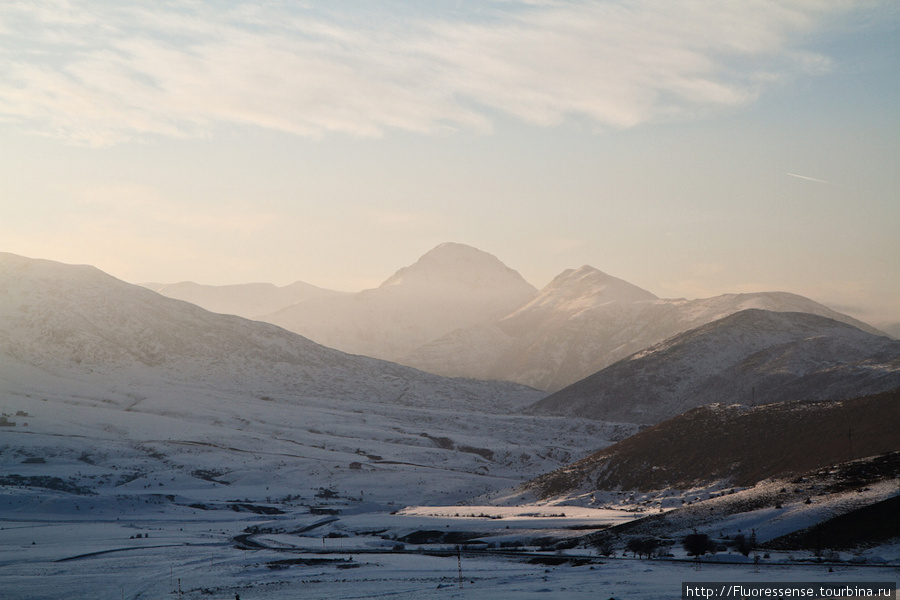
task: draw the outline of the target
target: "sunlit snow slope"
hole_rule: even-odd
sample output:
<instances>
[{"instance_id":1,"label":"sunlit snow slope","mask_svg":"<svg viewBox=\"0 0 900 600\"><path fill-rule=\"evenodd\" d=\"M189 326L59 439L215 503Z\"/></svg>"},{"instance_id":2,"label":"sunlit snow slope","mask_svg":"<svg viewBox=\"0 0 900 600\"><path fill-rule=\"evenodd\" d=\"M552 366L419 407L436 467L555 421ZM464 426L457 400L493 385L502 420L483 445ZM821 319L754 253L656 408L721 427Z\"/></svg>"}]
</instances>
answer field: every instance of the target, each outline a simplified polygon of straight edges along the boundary
<instances>
[{"instance_id":1,"label":"sunlit snow slope","mask_svg":"<svg viewBox=\"0 0 900 600\"><path fill-rule=\"evenodd\" d=\"M770 311L748 309L679 335L635 354L543 399L528 409L530 413L643 423L656 423L698 406L715 403L763 404L793 400L833 400L890 390L900 386L900 342L883 336L877 336L845 323L807 313Z\"/></svg>"},{"instance_id":2,"label":"sunlit snow slope","mask_svg":"<svg viewBox=\"0 0 900 600\"><path fill-rule=\"evenodd\" d=\"M265 487L273 495L306 492L325 486L358 499L363 487L368 497L392 501L457 500L510 484L570 461L634 430L577 420L519 416L510 413L539 398L540 392L514 384L447 379L379 360L340 353L270 324L214 313L117 280L94 268L0 254L0 410L10 424L0 427L0 458L5 472L41 485L59 478L77 487L109 494L138 493L151 485L155 492L198 498L259 494Z\"/></svg>"}]
</instances>

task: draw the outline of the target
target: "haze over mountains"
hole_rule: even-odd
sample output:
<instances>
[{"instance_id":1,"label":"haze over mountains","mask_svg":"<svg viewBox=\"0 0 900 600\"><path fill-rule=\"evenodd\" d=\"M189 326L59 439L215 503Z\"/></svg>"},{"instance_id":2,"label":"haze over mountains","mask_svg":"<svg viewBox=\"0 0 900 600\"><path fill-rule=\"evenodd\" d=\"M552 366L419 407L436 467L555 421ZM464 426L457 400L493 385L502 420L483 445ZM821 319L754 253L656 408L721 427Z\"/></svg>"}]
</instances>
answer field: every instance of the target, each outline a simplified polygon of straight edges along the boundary
<instances>
[{"instance_id":1,"label":"haze over mountains","mask_svg":"<svg viewBox=\"0 0 900 600\"><path fill-rule=\"evenodd\" d=\"M496 257L465 245L447 243L439 246L424 255L414 264L399 270L378 287L345 297L309 299L263 317L267 321L304 335L322 344L348 352L401 362L401 357L418 347L451 331L502 317L534 296L536 290L515 271L502 264Z\"/></svg>"},{"instance_id":2,"label":"haze over mountains","mask_svg":"<svg viewBox=\"0 0 900 600\"><path fill-rule=\"evenodd\" d=\"M280 287L270 283L250 283L219 286L203 285L192 282L183 282L171 284L147 283L141 285L170 298L191 302L212 312L237 315L250 319L262 320L260 317L310 298L342 296L347 293L321 288L299 281L289 285Z\"/></svg>"},{"instance_id":3,"label":"haze over mountains","mask_svg":"<svg viewBox=\"0 0 900 600\"><path fill-rule=\"evenodd\" d=\"M50 377L70 386L69 380L90 379L109 382L124 376L136 381L201 383L221 390L250 392L259 395L287 394L340 398L353 398L405 404L471 402L483 410L506 410L508 401L521 404L523 398L537 394L520 386L499 382L452 381L385 361L345 354L264 322L212 313L186 302L172 300L138 286L122 282L90 266L76 266L0 253L0 357L3 379L26 382L37 368Z\"/></svg>"},{"instance_id":4,"label":"haze over mountains","mask_svg":"<svg viewBox=\"0 0 900 600\"><path fill-rule=\"evenodd\" d=\"M881 334L876 329L802 296L785 292L728 294L706 299L661 299L647 291L589 266L564 271L539 292L516 272L491 255L462 244L445 243L427 253L413 265L400 270L379 287L350 295L310 297L259 318L346 352L382 358L444 376L513 381L548 391L557 391L633 353L686 331L748 308L811 313L844 322L874 334ZM222 307L195 295L196 301L212 311ZM172 289L162 287L159 293L170 294Z\"/></svg>"}]
</instances>

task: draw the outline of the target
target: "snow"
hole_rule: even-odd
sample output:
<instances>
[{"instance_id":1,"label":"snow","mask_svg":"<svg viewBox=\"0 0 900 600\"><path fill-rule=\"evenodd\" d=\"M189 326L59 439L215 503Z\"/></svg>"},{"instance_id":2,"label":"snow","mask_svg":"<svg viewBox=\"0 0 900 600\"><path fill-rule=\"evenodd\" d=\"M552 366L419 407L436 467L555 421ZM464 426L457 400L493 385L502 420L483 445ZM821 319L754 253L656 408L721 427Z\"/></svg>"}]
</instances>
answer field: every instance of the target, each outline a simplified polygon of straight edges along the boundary
<instances>
[{"instance_id":1,"label":"snow","mask_svg":"<svg viewBox=\"0 0 900 600\"><path fill-rule=\"evenodd\" d=\"M637 352L682 333L746 309L754 308L776 312L804 312L846 323L874 335L880 333L867 325L801 296L782 292L764 292L749 294L726 294L709 299L686 300L658 299L644 290L589 267L564 272L543 289L535 299L500 319L451 332L403 356L401 362L423 370L449 376L467 376L514 381L552 392L561 389ZM462 363L459 356L469 357Z\"/></svg>"},{"instance_id":2,"label":"snow","mask_svg":"<svg viewBox=\"0 0 900 600\"><path fill-rule=\"evenodd\" d=\"M306 298L264 313L258 308L263 301L272 306L286 301L288 289L262 284L214 287L186 283L165 287L153 286L164 294L191 301L216 312L230 312L274 323L335 349L385 359L443 376L513 381L550 392L563 388L645 348L683 332L750 308L782 312L806 312L845 322L875 335L881 334L869 326L802 296L785 292L726 294L701 300L660 299L648 291L586 265L563 271L539 292L512 269L492 255L462 244L444 243L428 252L412 265L400 269L377 288L338 297L321 290L295 290L290 293L307 293Z\"/></svg>"},{"instance_id":3,"label":"snow","mask_svg":"<svg viewBox=\"0 0 900 600\"><path fill-rule=\"evenodd\" d=\"M550 554L546 558L572 559L561 564L533 563L525 553L490 554L468 550L426 554L407 547L401 549L371 546L372 536L340 538L289 536L257 536L260 546L244 550L235 545L231 536L249 526L272 522L231 512L231 520L212 523L186 519L170 514L136 512L117 521L72 522L64 513L55 521L10 520L4 516L0 533L0 574L4 591L21 600L119 598L200 598L284 600L308 597L331 599L370 598L484 598L502 600L525 598L643 598L650 599L679 597L681 581L840 582L893 580L894 571L867 565L789 565L767 560L758 565L703 562L601 558L584 549ZM366 520L360 517L356 526L365 526ZM377 517L368 524L380 527Z\"/></svg>"},{"instance_id":4,"label":"snow","mask_svg":"<svg viewBox=\"0 0 900 600\"><path fill-rule=\"evenodd\" d=\"M845 323L807 313L748 309L678 335L640 351L542 400L528 410L547 414L591 416L598 419L656 423L696 407L726 400L731 403L767 403L791 400L837 399L886 391L900 385L896 372L900 362L900 343L883 336L876 336Z\"/></svg>"},{"instance_id":5,"label":"snow","mask_svg":"<svg viewBox=\"0 0 900 600\"><path fill-rule=\"evenodd\" d=\"M689 562L598 557L595 548L578 546L581 535L643 517L632 499L598 506L537 503L515 491L514 485L577 459L636 431L634 426L577 419L514 414L540 393L510 384L445 379L387 363L330 350L274 326L212 313L112 279L94 269L0 255L0 412L15 425L0 427L0 587L3 597L21 599L170 598L375 598L657 598L678 595L681 581L699 577ZM748 565L703 565L703 579L788 581L873 579L882 574L869 565L840 564L831 574L818 565L786 565L779 556L753 572ZM735 518L728 527L780 527L779 519L759 514L752 521ZM799 524L830 507L786 507ZM868 558L897 562L897 546L884 546ZM506 495L503 507L483 500Z\"/></svg>"}]
</instances>

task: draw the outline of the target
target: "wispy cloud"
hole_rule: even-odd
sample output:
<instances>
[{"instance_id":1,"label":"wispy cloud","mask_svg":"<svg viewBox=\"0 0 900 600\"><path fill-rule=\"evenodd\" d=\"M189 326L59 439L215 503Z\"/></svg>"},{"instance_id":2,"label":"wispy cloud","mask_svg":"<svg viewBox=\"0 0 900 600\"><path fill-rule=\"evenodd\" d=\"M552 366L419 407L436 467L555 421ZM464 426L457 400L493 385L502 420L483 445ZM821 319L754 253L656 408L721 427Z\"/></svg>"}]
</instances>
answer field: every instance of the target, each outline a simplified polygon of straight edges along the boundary
<instances>
[{"instance_id":1,"label":"wispy cloud","mask_svg":"<svg viewBox=\"0 0 900 600\"><path fill-rule=\"evenodd\" d=\"M232 4L229 10L213 2L109 3L71 0L51 3L5 2L0 8L0 119L27 131L89 145L106 145L149 135L184 137L209 136L222 126L253 126L316 138L332 131L372 137L392 128L427 133L451 129L490 130L492 111L513 115L529 123L550 126L572 116L587 119L599 128L624 128L659 119L681 118L751 102L776 81L828 67L827 57L805 52L796 45L799 35L814 30L828 15L853 7L852 2L751 0L735 4L709 0L494 3L491 18L421 13L369 22L330 10L301 9L290 3Z\"/></svg>"},{"instance_id":2,"label":"wispy cloud","mask_svg":"<svg viewBox=\"0 0 900 600\"><path fill-rule=\"evenodd\" d=\"M787 175L792 177L814 182L829 185L836 185L835 183L828 181L812 177L791 173L786 173Z\"/></svg>"}]
</instances>

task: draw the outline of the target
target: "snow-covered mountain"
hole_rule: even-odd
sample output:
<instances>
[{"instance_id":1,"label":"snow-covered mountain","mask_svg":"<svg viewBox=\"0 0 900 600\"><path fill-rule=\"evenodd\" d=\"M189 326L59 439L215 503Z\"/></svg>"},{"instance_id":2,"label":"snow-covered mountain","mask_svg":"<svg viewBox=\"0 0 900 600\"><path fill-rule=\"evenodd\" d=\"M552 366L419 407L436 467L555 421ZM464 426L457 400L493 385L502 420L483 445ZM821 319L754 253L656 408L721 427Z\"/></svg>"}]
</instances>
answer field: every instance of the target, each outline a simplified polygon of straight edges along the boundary
<instances>
[{"instance_id":1,"label":"snow-covered mountain","mask_svg":"<svg viewBox=\"0 0 900 600\"><path fill-rule=\"evenodd\" d=\"M811 313L848 323L874 334L880 333L867 325L804 297L784 292L728 294L706 299L659 299L649 292L586 265L579 269L565 271L544 288L536 298L510 314L495 321L452 332L402 357L399 362L438 374L513 381L549 391L556 391L640 350L680 333L740 311L752 308L783 312L789 311Z\"/></svg>"},{"instance_id":2,"label":"snow-covered mountain","mask_svg":"<svg viewBox=\"0 0 900 600\"><path fill-rule=\"evenodd\" d=\"M89 266L74 266L0 253L0 361L14 361L67 378L124 376L143 381L181 381L230 391L243 390L261 395L282 394L325 397L366 399L375 402L396 402L411 405L463 402L484 410L505 410L535 393L522 387L508 384L450 380L384 361L344 354L272 325L235 316L211 313L190 303L169 299L142 287L125 283ZM16 378L17 369L7 367L2 370L3 378Z\"/></svg>"},{"instance_id":3,"label":"snow-covered mountain","mask_svg":"<svg viewBox=\"0 0 900 600\"><path fill-rule=\"evenodd\" d=\"M657 299L653 294L588 266L574 270L568 270L559 275L532 300L496 321L453 332L408 354L400 362L431 372L513 381L529 381L528 385L547 390L557 389L595 370L593 366L611 357L623 357L648 345L634 335L635 324L644 322L642 316Z\"/></svg>"},{"instance_id":4,"label":"snow-covered mountain","mask_svg":"<svg viewBox=\"0 0 900 600\"><path fill-rule=\"evenodd\" d=\"M95 269L0 254L0 575L6 592L22 598L173 597L368 597L388 593L420 597L454 594L457 569L464 568L468 594L526 596L553 590L565 596L596 597L598 572L578 561L551 569L523 558L558 561L589 531L641 517L630 497L609 510L533 505L505 508L465 505L575 460L638 431L638 426L515 412L542 394L510 383L451 380L374 359L344 354L269 324L211 312L114 279ZM632 560L607 562L602 592L621 597L663 597L689 566L663 563L648 593L646 564ZM895 481L853 480L870 492L851 491L854 499L897 493ZM728 536L748 521L729 517ZM795 498L784 510L806 510L802 499ZM463 555L438 556L461 542ZM521 494L507 498L512 505L527 502ZM813 521L794 518L791 531ZM861 580L859 572L841 573L842 578ZM800 579L779 565L782 578Z\"/></svg>"},{"instance_id":5,"label":"snow-covered mountain","mask_svg":"<svg viewBox=\"0 0 900 600\"><path fill-rule=\"evenodd\" d=\"M401 269L378 287L344 297L312 298L262 318L267 321L305 336L327 346L347 352L391 360L396 360L410 351L454 330L498 319L530 300L537 291L518 274L492 255L462 244L444 243L428 252L412 265Z\"/></svg>"},{"instance_id":6,"label":"snow-covered mountain","mask_svg":"<svg viewBox=\"0 0 900 600\"><path fill-rule=\"evenodd\" d=\"M809 313L781 312L747 309L677 336L639 352L541 400L526 410L532 414L579 416L603 420L642 423L656 423L698 406L719 402L747 404L764 404L789 400L830 400L889 390L900 386L900 342L864 331L851 325Z\"/></svg>"},{"instance_id":7,"label":"snow-covered mountain","mask_svg":"<svg viewBox=\"0 0 900 600\"><path fill-rule=\"evenodd\" d=\"M380 286L354 294L342 294L298 283L281 289L266 283L216 287L185 283L166 286L149 286L163 294L189 301L211 310L267 321L341 351L389 360L442 376L513 381L553 393L631 354L678 334L748 308L785 312L806 312L845 322L875 334L882 334L870 326L796 294L781 292L730 294L704 299L659 299L652 293L587 265L561 273L539 292L496 257L466 245L445 242L424 255L415 264L401 269ZM285 305L299 295L304 299Z\"/></svg>"},{"instance_id":8,"label":"snow-covered mountain","mask_svg":"<svg viewBox=\"0 0 900 600\"><path fill-rule=\"evenodd\" d=\"M109 482L133 476L182 494L209 479L257 488L264 483L283 495L324 485L358 497L362 483L371 497L385 501L460 500L573 460L586 450L630 433L634 429L570 419L522 416L516 411L540 398L541 392L515 384L446 378L391 363L329 349L274 325L211 312L116 279L96 269L0 253L0 412L16 426L0 427L0 464L6 472L31 476L36 483L71 475L72 486L118 494L126 490ZM47 457L46 464L19 467L23 459ZM81 456L89 456L94 469L77 469Z\"/></svg>"},{"instance_id":9,"label":"snow-covered mountain","mask_svg":"<svg viewBox=\"0 0 900 600\"><path fill-rule=\"evenodd\" d=\"M217 286L186 282L169 284L149 283L141 284L145 287L170 298L186 301L199 306L212 312L236 315L251 319L258 319L263 315L272 313L310 298L321 297L335 297L346 293L322 288L298 281L289 285L280 287L270 283L253 283Z\"/></svg>"},{"instance_id":10,"label":"snow-covered mountain","mask_svg":"<svg viewBox=\"0 0 900 600\"><path fill-rule=\"evenodd\" d=\"M892 337L896 339L900 339L900 322L892 323L882 326L882 330Z\"/></svg>"}]
</instances>

